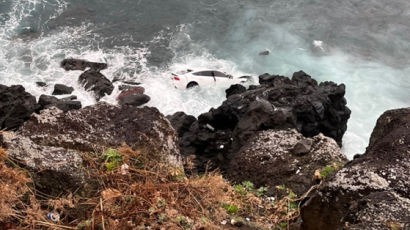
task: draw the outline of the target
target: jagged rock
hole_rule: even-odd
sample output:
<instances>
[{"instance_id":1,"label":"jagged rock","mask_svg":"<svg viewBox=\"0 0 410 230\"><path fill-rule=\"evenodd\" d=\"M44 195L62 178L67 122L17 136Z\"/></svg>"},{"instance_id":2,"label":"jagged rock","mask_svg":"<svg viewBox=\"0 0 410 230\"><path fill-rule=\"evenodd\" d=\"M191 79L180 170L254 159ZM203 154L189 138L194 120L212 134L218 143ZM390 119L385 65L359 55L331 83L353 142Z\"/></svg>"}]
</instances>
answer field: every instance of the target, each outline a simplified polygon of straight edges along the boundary
<instances>
[{"instance_id":1,"label":"jagged rock","mask_svg":"<svg viewBox=\"0 0 410 230\"><path fill-rule=\"evenodd\" d=\"M191 126L196 120L196 118L195 117L191 115L187 115L183 112L177 112L172 115L170 115L166 117L171 123L174 128L177 132L179 134L183 134L189 130Z\"/></svg>"},{"instance_id":2,"label":"jagged rock","mask_svg":"<svg viewBox=\"0 0 410 230\"><path fill-rule=\"evenodd\" d=\"M332 138L341 146L343 135L347 128L347 124L351 111L347 108L344 96L345 88L344 84L338 85L332 82L318 83L309 76L303 72L296 72L291 79L286 77L264 74L259 77L261 85L257 86L250 86L246 92L235 94L228 97L221 106L199 116L197 121L192 124L189 130L179 134L181 151L185 155L195 154L202 159L199 163L200 167L206 165L208 161L219 161L223 165L217 165L222 169L228 164L222 159L227 159L227 156L236 153L251 138L260 131L272 129L284 129L293 128L307 137L312 137L321 133Z\"/></svg>"},{"instance_id":3,"label":"jagged rock","mask_svg":"<svg viewBox=\"0 0 410 230\"><path fill-rule=\"evenodd\" d=\"M6 148L7 153L23 166L29 169L36 175L35 182L42 192L49 194L57 192L61 189L71 192L88 183L87 179L82 171L81 158L77 157L90 152L103 152L107 147L117 148L125 144L136 149L149 151L153 160L182 168L182 162L179 152L176 133L169 122L157 109L148 107L140 108L125 106L120 107L104 103L100 103L93 106L86 107L80 110L75 110L64 113L55 107L43 110L41 114L34 114L16 133L0 133L0 145ZM61 179L61 183L53 184L59 178Z\"/></svg>"},{"instance_id":4,"label":"jagged rock","mask_svg":"<svg viewBox=\"0 0 410 230\"><path fill-rule=\"evenodd\" d=\"M73 101L78 98L75 96L71 96L66 98L60 99L57 98L53 96L43 95L41 95L39 99L40 110L42 110L53 107L54 106L63 111L63 112L67 112L71 110L76 110L81 109L82 105L80 101Z\"/></svg>"},{"instance_id":5,"label":"jagged rock","mask_svg":"<svg viewBox=\"0 0 410 230\"><path fill-rule=\"evenodd\" d=\"M84 71L87 68L89 68L94 71L98 72L102 70L107 68L109 66L105 63L89 62L90 61L79 59L75 59L69 58L71 59L64 59L61 63L61 67L65 69L66 71L75 70L80 70Z\"/></svg>"},{"instance_id":6,"label":"jagged rock","mask_svg":"<svg viewBox=\"0 0 410 230\"><path fill-rule=\"evenodd\" d=\"M4 132L0 134L0 142L1 146L7 149L8 156L10 157L24 167L30 170L33 174L38 190L47 192L47 194L58 194L66 190L80 187L86 183L86 177L84 172L81 168L82 164L82 159L77 151L66 149L61 147L43 146L35 143L28 137L18 135L13 132Z\"/></svg>"},{"instance_id":7,"label":"jagged rock","mask_svg":"<svg viewBox=\"0 0 410 230\"><path fill-rule=\"evenodd\" d=\"M231 85L225 92L226 92L226 98L235 94L239 94L245 92L246 90L246 89L243 85L237 84L233 84L235 85Z\"/></svg>"},{"instance_id":8,"label":"jagged rock","mask_svg":"<svg viewBox=\"0 0 410 230\"><path fill-rule=\"evenodd\" d=\"M103 97L106 95L110 95L114 89L114 87L110 80L105 77L104 75L99 72L93 70L89 70L80 75L80 76L78 80L81 84L83 84L86 90L90 90L94 92L97 101L98 101Z\"/></svg>"},{"instance_id":9,"label":"jagged rock","mask_svg":"<svg viewBox=\"0 0 410 230\"><path fill-rule=\"evenodd\" d=\"M308 230L317 229L403 229L408 226L410 216L410 108L386 111L378 120L376 126L371 136L369 145L366 150L365 154L350 162L333 177L323 183L302 208L302 217L303 221L302 228Z\"/></svg>"},{"instance_id":10,"label":"jagged rock","mask_svg":"<svg viewBox=\"0 0 410 230\"><path fill-rule=\"evenodd\" d=\"M59 95L70 94L75 90L73 89L75 88L71 87L61 84L55 84L53 93L51 94L54 95Z\"/></svg>"},{"instance_id":11,"label":"jagged rock","mask_svg":"<svg viewBox=\"0 0 410 230\"><path fill-rule=\"evenodd\" d=\"M36 98L30 94L26 92L24 87L20 85L14 85L9 87L0 84L0 129L15 129L22 125L25 120L29 119L30 115L37 110L39 106L36 102Z\"/></svg>"},{"instance_id":12,"label":"jagged rock","mask_svg":"<svg viewBox=\"0 0 410 230\"><path fill-rule=\"evenodd\" d=\"M291 130L274 130L262 131L257 134L233 157L226 171L230 179L239 183L243 181L251 181L258 187L263 186L267 186L272 190L279 185L284 185L288 188L292 189L298 195L305 193L316 182L312 179L315 171L334 164L339 165L344 165L347 161L336 142L332 139L320 134L312 138L306 138L292 128ZM299 144L304 146L303 150L304 154L295 153L295 148L299 149Z\"/></svg>"}]
</instances>

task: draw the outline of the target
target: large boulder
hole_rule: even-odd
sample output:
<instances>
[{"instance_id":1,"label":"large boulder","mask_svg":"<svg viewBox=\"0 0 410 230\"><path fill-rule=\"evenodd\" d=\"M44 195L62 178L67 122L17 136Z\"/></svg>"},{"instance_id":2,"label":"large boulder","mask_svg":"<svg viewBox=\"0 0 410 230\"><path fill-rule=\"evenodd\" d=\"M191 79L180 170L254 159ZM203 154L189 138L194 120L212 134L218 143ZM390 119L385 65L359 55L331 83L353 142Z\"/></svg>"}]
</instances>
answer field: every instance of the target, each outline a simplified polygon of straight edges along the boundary
<instances>
[{"instance_id":1,"label":"large boulder","mask_svg":"<svg viewBox=\"0 0 410 230\"><path fill-rule=\"evenodd\" d=\"M376 126L371 136L369 145L365 153L348 164L333 177L321 185L302 209L302 217L303 221L302 228L307 230L316 229L403 229L409 228L410 215L410 108L387 111L378 119Z\"/></svg>"},{"instance_id":2,"label":"large boulder","mask_svg":"<svg viewBox=\"0 0 410 230\"><path fill-rule=\"evenodd\" d=\"M319 84L308 75L303 72L296 72L291 79L286 77L264 74L259 77L261 85L251 87L245 92L232 94L228 93L228 97L221 106L199 116L197 120L190 126L189 130L179 134L181 151L184 155L196 154L201 160L200 165L206 164L209 160L213 161L217 159L224 162L228 155L238 152L243 145L260 131L272 129L284 129L293 128L307 137L312 137L321 133L332 138L341 146L343 134L346 130L351 111L347 108L344 96L345 88L344 84L338 85L332 82L325 82ZM225 167L225 163L221 165L221 168Z\"/></svg>"},{"instance_id":3,"label":"large boulder","mask_svg":"<svg viewBox=\"0 0 410 230\"><path fill-rule=\"evenodd\" d=\"M20 85L14 85L9 87L0 84L0 129L15 129L22 125L26 120L30 118L30 115L37 110L39 106L36 102L36 98L32 95L25 91L24 87Z\"/></svg>"},{"instance_id":4,"label":"large boulder","mask_svg":"<svg viewBox=\"0 0 410 230\"><path fill-rule=\"evenodd\" d=\"M145 90L143 87L137 86L136 86L125 89L123 88L122 92L117 98L118 102L120 105L139 106L145 104L150 101L151 98L147 95L144 94Z\"/></svg>"},{"instance_id":5,"label":"large boulder","mask_svg":"<svg viewBox=\"0 0 410 230\"><path fill-rule=\"evenodd\" d=\"M53 96L43 95L42 94L39 98L39 102L38 103L40 106L40 110L42 110L47 109L52 107L56 107L64 112L67 112L71 110L76 110L81 109L82 105L80 101L76 101L76 96L72 96L65 98L59 99Z\"/></svg>"},{"instance_id":6,"label":"large boulder","mask_svg":"<svg viewBox=\"0 0 410 230\"><path fill-rule=\"evenodd\" d=\"M81 156L77 151L60 147L45 146L34 143L29 137L21 136L13 132L4 132L0 134L0 144L6 149L9 156L21 165L31 171L38 190L42 191L48 194L60 194L62 191L73 190L82 186L86 183L86 174L81 168L83 162Z\"/></svg>"},{"instance_id":7,"label":"large boulder","mask_svg":"<svg viewBox=\"0 0 410 230\"><path fill-rule=\"evenodd\" d=\"M311 138L304 137L294 129L290 130L274 130L262 131L255 135L235 156L231 161L226 171L230 179L236 182L251 181L258 187L263 186L267 186L272 190L277 186L284 185L299 195L305 193L310 187L316 183L313 178L316 170L321 170L327 167L333 167L343 165L348 161L335 141L321 134Z\"/></svg>"},{"instance_id":8,"label":"large boulder","mask_svg":"<svg viewBox=\"0 0 410 230\"><path fill-rule=\"evenodd\" d=\"M61 188L72 191L87 183L82 168L80 155L90 152L102 152L109 147L116 148L125 144L136 149L149 151L153 160L160 162L165 162L174 166L182 168L182 162L179 152L176 133L168 121L157 109L147 107L139 108L124 106L120 107L104 103L100 103L93 106L86 107L80 110L75 110L64 113L55 107L43 110L41 114L34 114L16 133L0 134L0 145L6 149L10 157L33 172L36 176L36 182L43 192L57 192ZM51 182L59 178L64 178L54 188Z\"/></svg>"},{"instance_id":9,"label":"large boulder","mask_svg":"<svg viewBox=\"0 0 410 230\"><path fill-rule=\"evenodd\" d=\"M103 97L106 95L110 95L114 89L114 87L110 80L105 77L104 75L97 71L93 70L89 70L80 75L78 81L82 84L83 84L85 89L93 91L95 95L96 100L98 101Z\"/></svg>"},{"instance_id":10,"label":"large boulder","mask_svg":"<svg viewBox=\"0 0 410 230\"><path fill-rule=\"evenodd\" d=\"M71 94L74 90L74 88L72 87L61 84L55 84L53 93L51 94L54 95L58 95Z\"/></svg>"}]
</instances>

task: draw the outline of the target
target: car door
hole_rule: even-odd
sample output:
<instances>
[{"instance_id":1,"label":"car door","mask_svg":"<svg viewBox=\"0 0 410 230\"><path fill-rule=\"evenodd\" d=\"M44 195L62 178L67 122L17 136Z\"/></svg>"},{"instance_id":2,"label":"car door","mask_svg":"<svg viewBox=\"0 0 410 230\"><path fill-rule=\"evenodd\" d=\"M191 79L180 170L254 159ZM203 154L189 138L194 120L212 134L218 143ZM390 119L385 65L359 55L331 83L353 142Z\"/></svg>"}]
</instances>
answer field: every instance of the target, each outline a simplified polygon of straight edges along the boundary
<instances>
[{"instance_id":1,"label":"car door","mask_svg":"<svg viewBox=\"0 0 410 230\"><path fill-rule=\"evenodd\" d=\"M210 71L206 70L208 71L201 71L193 73L192 74L193 78L201 87L201 85L206 86L215 86L216 84L217 78L214 73L216 71Z\"/></svg>"}]
</instances>

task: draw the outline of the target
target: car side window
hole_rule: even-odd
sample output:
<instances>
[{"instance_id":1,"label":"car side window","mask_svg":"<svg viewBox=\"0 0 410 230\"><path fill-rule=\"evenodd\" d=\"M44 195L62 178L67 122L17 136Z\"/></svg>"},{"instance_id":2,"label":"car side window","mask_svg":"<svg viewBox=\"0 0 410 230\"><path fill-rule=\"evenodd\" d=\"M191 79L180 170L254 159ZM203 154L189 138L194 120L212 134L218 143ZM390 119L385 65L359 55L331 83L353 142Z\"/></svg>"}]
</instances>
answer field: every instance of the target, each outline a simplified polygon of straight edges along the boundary
<instances>
[{"instance_id":1,"label":"car side window","mask_svg":"<svg viewBox=\"0 0 410 230\"><path fill-rule=\"evenodd\" d=\"M218 77L227 77L224 73L217 71L199 71L201 72L197 72L193 73L193 75L200 76Z\"/></svg>"}]
</instances>

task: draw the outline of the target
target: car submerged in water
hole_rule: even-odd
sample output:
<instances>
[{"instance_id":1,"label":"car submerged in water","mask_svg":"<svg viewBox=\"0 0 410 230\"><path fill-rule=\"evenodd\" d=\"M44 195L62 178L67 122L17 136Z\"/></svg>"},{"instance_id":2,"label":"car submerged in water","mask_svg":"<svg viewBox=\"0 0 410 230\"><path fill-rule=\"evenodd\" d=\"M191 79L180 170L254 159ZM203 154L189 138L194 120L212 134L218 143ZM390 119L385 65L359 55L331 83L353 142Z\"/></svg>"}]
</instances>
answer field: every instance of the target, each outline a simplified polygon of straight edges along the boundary
<instances>
[{"instance_id":1,"label":"car submerged in water","mask_svg":"<svg viewBox=\"0 0 410 230\"><path fill-rule=\"evenodd\" d=\"M175 87L179 89L188 89L200 86L206 86L204 87L214 86L221 83L230 83L230 85L235 84L242 84L247 82L252 78L248 76L237 77L233 77L233 76L220 71L213 70L209 70L195 71L189 69L185 71L181 71L177 73L172 73L172 80Z\"/></svg>"}]
</instances>

